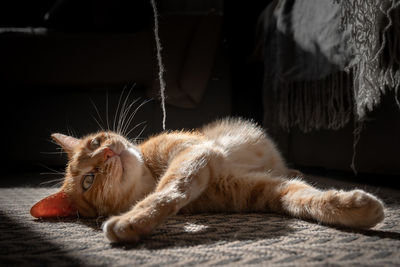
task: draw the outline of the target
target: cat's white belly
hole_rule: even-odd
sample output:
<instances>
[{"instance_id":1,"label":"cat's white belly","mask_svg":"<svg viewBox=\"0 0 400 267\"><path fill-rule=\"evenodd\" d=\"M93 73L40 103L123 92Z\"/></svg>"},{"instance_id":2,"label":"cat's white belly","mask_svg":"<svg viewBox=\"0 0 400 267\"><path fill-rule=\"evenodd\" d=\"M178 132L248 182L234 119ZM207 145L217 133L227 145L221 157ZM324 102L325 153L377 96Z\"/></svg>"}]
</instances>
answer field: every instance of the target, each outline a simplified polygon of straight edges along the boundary
<instances>
[{"instance_id":1,"label":"cat's white belly","mask_svg":"<svg viewBox=\"0 0 400 267\"><path fill-rule=\"evenodd\" d=\"M218 140L217 144L225 151L225 162L228 169L237 169L250 172L257 171L267 171L279 174L286 172L286 168L282 159L274 144L264 137L257 138L256 140L246 140L237 136L226 136Z\"/></svg>"},{"instance_id":2,"label":"cat's white belly","mask_svg":"<svg viewBox=\"0 0 400 267\"><path fill-rule=\"evenodd\" d=\"M262 128L251 122L242 120L231 119L229 120L225 120L217 124L211 124L211 126L204 128L203 132L209 139L214 141L215 145L224 151L226 164L228 169L233 169L247 172L262 171L267 171L272 172L278 175L283 174L287 172L284 162L279 152L276 148L274 143L268 137Z\"/></svg>"}]
</instances>

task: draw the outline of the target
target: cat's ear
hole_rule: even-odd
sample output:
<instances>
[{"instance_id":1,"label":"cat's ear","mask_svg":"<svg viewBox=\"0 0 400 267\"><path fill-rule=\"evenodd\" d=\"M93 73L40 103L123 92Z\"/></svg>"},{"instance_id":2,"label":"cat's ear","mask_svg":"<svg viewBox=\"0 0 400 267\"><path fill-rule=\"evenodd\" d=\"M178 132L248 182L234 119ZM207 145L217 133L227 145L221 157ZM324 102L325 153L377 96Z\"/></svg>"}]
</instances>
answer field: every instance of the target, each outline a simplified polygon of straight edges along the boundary
<instances>
[{"instance_id":1,"label":"cat's ear","mask_svg":"<svg viewBox=\"0 0 400 267\"><path fill-rule=\"evenodd\" d=\"M71 158L73 154L74 148L79 145L80 141L81 140L73 137L58 133L53 133L51 136L55 142L57 142L63 149L68 154L69 158Z\"/></svg>"},{"instance_id":2,"label":"cat's ear","mask_svg":"<svg viewBox=\"0 0 400 267\"><path fill-rule=\"evenodd\" d=\"M77 216L77 210L70 198L64 191L59 191L59 192L49 196L43 199L38 202L31 208L30 213L33 217L40 218L46 218L69 217L73 217Z\"/></svg>"}]
</instances>

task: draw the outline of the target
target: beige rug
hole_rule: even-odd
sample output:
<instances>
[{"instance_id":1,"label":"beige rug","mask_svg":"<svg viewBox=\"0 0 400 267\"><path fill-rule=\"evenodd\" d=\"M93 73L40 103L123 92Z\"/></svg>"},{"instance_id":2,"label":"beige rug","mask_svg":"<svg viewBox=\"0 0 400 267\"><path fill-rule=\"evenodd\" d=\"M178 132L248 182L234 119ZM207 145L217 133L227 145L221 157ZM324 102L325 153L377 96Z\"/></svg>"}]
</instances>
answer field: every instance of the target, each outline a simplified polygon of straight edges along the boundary
<instances>
[{"instance_id":1,"label":"beige rug","mask_svg":"<svg viewBox=\"0 0 400 267\"><path fill-rule=\"evenodd\" d=\"M166 266L217 265L242 266L246 265L301 266L400 266L400 191L373 187L368 187L335 181L330 179L313 177L312 181L321 187L329 187L333 184L339 188L349 188L358 187L379 195L386 203L386 220L373 229L356 231L342 228L333 228L305 221L274 214L206 214L186 216L180 215L171 218L153 234L137 244L113 245L109 244L100 229L102 220L93 220L43 221L35 219L29 215L30 205L56 190L48 188L0 188L0 265L9 266L21 265L28 266L53 265L57 266L74 265L107 266Z\"/></svg>"}]
</instances>

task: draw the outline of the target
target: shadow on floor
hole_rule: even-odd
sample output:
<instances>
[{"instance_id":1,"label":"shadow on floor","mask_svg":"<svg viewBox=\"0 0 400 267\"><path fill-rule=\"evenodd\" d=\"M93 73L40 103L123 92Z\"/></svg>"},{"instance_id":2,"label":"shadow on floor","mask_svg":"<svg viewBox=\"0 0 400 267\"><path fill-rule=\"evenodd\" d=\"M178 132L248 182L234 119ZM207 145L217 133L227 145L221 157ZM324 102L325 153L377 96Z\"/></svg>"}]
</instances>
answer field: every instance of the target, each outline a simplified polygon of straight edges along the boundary
<instances>
[{"instance_id":1,"label":"shadow on floor","mask_svg":"<svg viewBox=\"0 0 400 267\"><path fill-rule=\"evenodd\" d=\"M28 228L7 216L0 210L0 265L5 266L49 266L80 265L83 263L78 259L73 257L69 253L58 246L46 240L41 236L46 233L39 234L32 231Z\"/></svg>"}]
</instances>

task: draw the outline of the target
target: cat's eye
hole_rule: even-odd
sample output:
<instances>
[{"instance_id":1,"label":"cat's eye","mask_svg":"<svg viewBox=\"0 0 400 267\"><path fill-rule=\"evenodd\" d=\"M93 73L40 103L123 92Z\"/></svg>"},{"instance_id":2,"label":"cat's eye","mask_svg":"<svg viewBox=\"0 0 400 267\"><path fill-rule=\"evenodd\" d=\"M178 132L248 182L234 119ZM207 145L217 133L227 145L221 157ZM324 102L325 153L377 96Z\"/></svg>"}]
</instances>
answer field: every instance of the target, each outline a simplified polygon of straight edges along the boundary
<instances>
[{"instance_id":1,"label":"cat's eye","mask_svg":"<svg viewBox=\"0 0 400 267\"><path fill-rule=\"evenodd\" d=\"M95 175L93 174L88 174L84 176L82 182L82 187L84 190L88 190L91 186L93 184Z\"/></svg>"},{"instance_id":2,"label":"cat's eye","mask_svg":"<svg viewBox=\"0 0 400 267\"><path fill-rule=\"evenodd\" d=\"M100 146L100 142L99 139L95 138L91 140L90 144L90 148L92 149L96 149Z\"/></svg>"}]
</instances>

